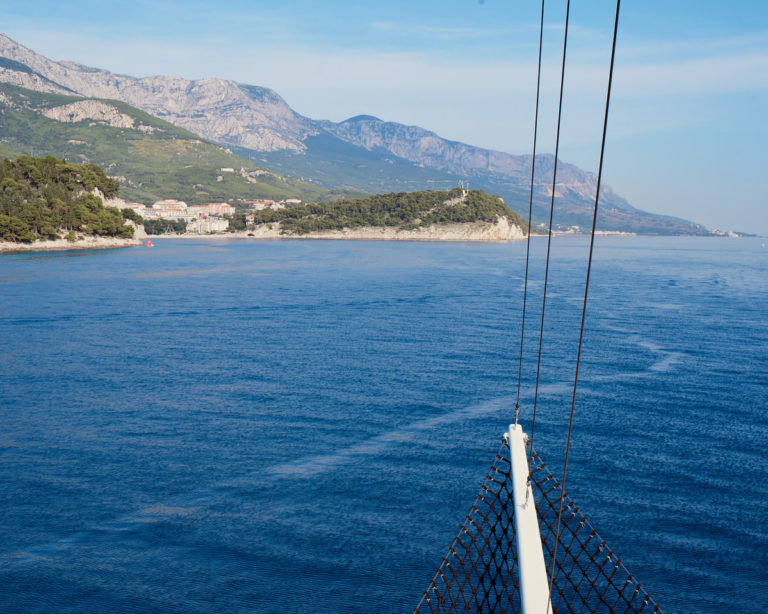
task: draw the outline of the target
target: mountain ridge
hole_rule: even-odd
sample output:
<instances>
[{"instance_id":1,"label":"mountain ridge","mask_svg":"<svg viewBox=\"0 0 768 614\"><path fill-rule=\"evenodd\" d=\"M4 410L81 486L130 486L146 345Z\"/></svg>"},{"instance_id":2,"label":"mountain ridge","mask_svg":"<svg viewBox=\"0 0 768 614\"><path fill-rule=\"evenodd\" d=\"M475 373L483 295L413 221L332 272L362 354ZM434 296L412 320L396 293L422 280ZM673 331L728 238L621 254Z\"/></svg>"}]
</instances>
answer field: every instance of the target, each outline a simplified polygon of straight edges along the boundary
<instances>
[{"instance_id":1,"label":"mountain ridge","mask_svg":"<svg viewBox=\"0 0 768 614\"><path fill-rule=\"evenodd\" d=\"M26 86L32 89L59 86L89 97L117 99L232 149L249 160L329 188L345 187L369 192L451 188L461 179L502 197L514 210L527 212L530 187L531 156L511 154L448 140L425 128L385 121L370 115L357 115L341 122L310 119L294 111L278 93L264 87L215 78L193 80L160 76L137 78L69 62L54 62L0 34L0 55L28 67L38 78L0 67L0 83L10 79L35 81ZM604 183L601 188L601 214L598 220L598 229L667 234L707 234L706 229L687 221L639 211ZM554 189L557 208L556 227L589 226L596 185L595 174L558 159L558 181ZM534 225L548 218L554 160L551 154L537 155L533 200Z\"/></svg>"},{"instance_id":2,"label":"mountain ridge","mask_svg":"<svg viewBox=\"0 0 768 614\"><path fill-rule=\"evenodd\" d=\"M151 76L140 78L118 74L72 62L54 62L0 33L0 55L26 66L39 75L63 88L89 98L117 99L215 141L265 151L284 149L302 150L301 137L307 132L306 119L294 112L277 93L259 86L242 86L234 81L215 78L192 80L169 76ZM65 93L52 87L45 89L21 83L15 84L52 93ZM8 68L0 69L0 81L7 82Z\"/></svg>"},{"instance_id":3,"label":"mountain ridge","mask_svg":"<svg viewBox=\"0 0 768 614\"><path fill-rule=\"evenodd\" d=\"M18 154L47 155L65 158L71 162L100 164L111 176L120 179L125 198L146 203L172 197L196 204L240 198L323 200L333 196L324 188L285 177L241 158L221 145L205 141L197 135L118 100L98 99L39 92L0 82L0 155L15 158ZM228 167L231 172L221 172Z\"/></svg>"}]
</instances>

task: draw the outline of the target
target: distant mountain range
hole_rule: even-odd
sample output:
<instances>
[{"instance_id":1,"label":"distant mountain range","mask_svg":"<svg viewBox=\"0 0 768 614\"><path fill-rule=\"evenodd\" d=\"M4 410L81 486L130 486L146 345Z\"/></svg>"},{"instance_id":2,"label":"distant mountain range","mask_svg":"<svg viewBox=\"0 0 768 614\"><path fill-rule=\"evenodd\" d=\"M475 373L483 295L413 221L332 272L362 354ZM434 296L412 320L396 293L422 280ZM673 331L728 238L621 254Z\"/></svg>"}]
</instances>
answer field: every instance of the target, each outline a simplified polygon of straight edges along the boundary
<instances>
[{"instance_id":1,"label":"distant mountain range","mask_svg":"<svg viewBox=\"0 0 768 614\"><path fill-rule=\"evenodd\" d=\"M175 77L154 76L142 78L120 75L70 62L54 62L0 34L0 83L47 93L103 100L118 100L187 131L221 145L234 154L282 174L291 175L319 188L382 192L452 188L461 180L469 181L472 187L500 195L513 209L527 217L531 163L531 155L514 155L447 140L423 128L384 121L364 114L339 123L307 118L293 111L277 93L266 88L213 78L190 81ZM605 185L601 191L601 208L598 227L603 230L666 234L709 234L703 227L684 220L639 211ZM589 226L596 182L595 175L560 160L558 164L555 223L558 227ZM534 225L548 219L554 161L553 155L537 155L534 191ZM11 148L4 121L0 128L0 152ZM94 118L56 112L74 123ZM48 115L50 121L61 121L61 117ZM94 106L88 112L100 112Z\"/></svg>"}]
</instances>

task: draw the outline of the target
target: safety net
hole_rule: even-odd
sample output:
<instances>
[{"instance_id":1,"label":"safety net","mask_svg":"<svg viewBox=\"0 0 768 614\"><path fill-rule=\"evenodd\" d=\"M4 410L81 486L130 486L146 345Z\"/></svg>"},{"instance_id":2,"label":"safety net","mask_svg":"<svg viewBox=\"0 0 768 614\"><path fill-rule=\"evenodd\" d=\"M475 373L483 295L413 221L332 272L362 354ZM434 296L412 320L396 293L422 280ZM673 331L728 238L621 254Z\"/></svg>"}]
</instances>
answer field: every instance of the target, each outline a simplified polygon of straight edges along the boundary
<instances>
[{"instance_id":1,"label":"safety net","mask_svg":"<svg viewBox=\"0 0 768 614\"><path fill-rule=\"evenodd\" d=\"M508 444L505 439L478 494L458 534L415 610L419 614L442 612L483 613L517 613L521 611L510 459ZM552 583L551 602L554 613L607 613L662 612L659 607L608 547L567 494L563 499L559 542L556 547L558 518L562 491L559 483L536 453L531 451L530 471L548 577ZM553 583L550 576L553 556L555 560Z\"/></svg>"}]
</instances>

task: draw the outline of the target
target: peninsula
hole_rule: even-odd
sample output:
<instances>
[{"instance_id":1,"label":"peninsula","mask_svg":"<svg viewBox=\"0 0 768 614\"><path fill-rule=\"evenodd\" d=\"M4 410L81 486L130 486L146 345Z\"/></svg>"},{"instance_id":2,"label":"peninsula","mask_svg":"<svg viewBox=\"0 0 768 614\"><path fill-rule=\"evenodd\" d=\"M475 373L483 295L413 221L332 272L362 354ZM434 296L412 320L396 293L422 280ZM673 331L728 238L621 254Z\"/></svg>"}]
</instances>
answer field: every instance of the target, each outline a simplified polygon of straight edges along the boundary
<instances>
[{"instance_id":1,"label":"peninsula","mask_svg":"<svg viewBox=\"0 0 768 614\"><path fill-rule=\"evenodd\" d=\"M522 239L527 231L526 224L499 197L461 187L446 191L399 192L351 199L302 204L300 200L290 199L283 202L235 200L235 204L224 203L190 206L175 200L158 201L150 208L140 203L129 203L119 198L120 183L94 164L73 164L54 157L37 158L20 156L14 161L3 159L0 165L0 252L137 246L148 233L188 237L273 238L451 241L506 241Z\"/></svg>"},{"instance_id":2,"label":"peninsula","mask_svg":"<svg viewBox=\"0 0 768 614\"><path fill-rule=\"evenodd\" d=\"M526 224L499 198L478 190L469 191L458 187L448 191L403 192L374 195L369 197L277 208L265 208L244 214L236 214L230 221L230 231L246 231L246 236L304 238L388 240L502 241L520 239L525 236Z\"/></svg>"},{"instance_id":3,"label":"peninsula","mask_svg":"<svg viewBox=\"0 0 768 614\"><path fill-rule=\"evenodd\" d=\"M42 249L70 249L78 247L113 247L139 244L137 225L126 217L118 208L104 206L104 198L117 197L120 183L106 176L101 168L93 164L72 164L53 157L39 158L19 156L17 160L0 159L0 251L20 251Z\"/></svg>"}]
</instances>

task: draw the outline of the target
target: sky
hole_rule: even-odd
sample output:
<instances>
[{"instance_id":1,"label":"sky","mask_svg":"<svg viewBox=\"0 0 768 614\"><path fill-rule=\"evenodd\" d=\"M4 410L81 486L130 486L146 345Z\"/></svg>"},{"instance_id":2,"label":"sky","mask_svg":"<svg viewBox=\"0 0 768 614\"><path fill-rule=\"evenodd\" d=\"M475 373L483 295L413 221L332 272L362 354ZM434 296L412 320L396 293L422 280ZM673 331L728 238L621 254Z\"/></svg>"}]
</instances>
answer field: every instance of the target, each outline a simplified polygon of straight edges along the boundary
<instances>
[{"instance_id":1,"label":"sky","mask_svg":"<svg viewBox=\"0 0 768 614\"><path fill-rule=\"evenodd\" d=\"M429 129L445 138L516 154L532 152L540 8L540 0L336 0L230 1L223 5L198 0L68 1L39 0L34 3L5 3L0 32L54 60L69 60L133 76L172 75L190 79L219 77L272 88L296 111L312 118L338 121L361 114ZM768 236L768 198L763 184L768 160L768 0L623 0L621 11L604 172L605 182L637 208L692 220L713 229L746 231ZM616 0L572 0L571 7L559 158L588 170L597 171ZM546 0L538 152L554 152L566 0Z\"/></svg>"}]
</instances>

